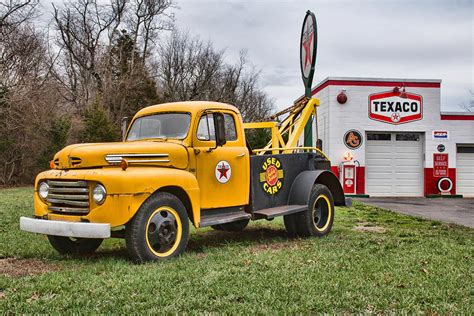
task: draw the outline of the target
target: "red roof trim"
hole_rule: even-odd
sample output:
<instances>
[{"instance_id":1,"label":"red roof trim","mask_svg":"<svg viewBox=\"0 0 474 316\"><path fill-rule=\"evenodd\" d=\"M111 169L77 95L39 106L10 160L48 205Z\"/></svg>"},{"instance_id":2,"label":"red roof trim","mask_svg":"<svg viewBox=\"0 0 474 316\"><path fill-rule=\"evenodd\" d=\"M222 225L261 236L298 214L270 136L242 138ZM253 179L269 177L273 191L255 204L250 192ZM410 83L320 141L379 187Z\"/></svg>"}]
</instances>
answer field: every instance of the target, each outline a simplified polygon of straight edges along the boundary
<instances>
[{"instance_id":1,"label":"red roof trim","mask_svg":"<svg viewBox=\"0 0 474 316\"><path fill-rule=\"evenodd\" d=\"M474 120L474 113L471 115L446 115L441 114L441 120Z\"/></svg>"},{"instance_id":2,"label":"red roof trim","mask_svg":"<svg viewBox=\"0 0 474 316\"><path fill-rule=\"evenodd\" d=\"M440 82L416 82L394 81L371 81L349 80L344 80L330 79L315 87L312 91L312 95L314 95L325 88L331 85L336 86L370 86L391 87L402 86L416 88L440 88L441 84ZM305 96L302 96L298 101L302 99Z\"/></svg>"},{"instance_id":3,"label":"red roof trim","mask_svg":"<svg viewBox=\"0 0 474 316\"><path fill-rule=\"evenodd\" d=\"M345 80L328 80L321 85L312 90L313 95L326 87L330 85L334 85L361 86L376 86L391 87L400 86L422 88L440 88L441 84L437 82L412 82L390 81L367 81Z\"/></svg>"}]
</instances>

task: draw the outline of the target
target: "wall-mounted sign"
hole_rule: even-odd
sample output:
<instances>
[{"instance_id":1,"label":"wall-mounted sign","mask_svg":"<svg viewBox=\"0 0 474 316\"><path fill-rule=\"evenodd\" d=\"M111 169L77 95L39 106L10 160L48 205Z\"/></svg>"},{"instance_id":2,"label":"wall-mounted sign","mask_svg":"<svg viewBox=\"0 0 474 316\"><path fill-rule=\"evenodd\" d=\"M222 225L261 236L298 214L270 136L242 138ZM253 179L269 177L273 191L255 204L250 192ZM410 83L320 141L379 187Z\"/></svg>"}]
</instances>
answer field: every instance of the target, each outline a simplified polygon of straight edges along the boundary
<instances>
[{"instance_id":1,"label":"wall-mounted sign","mask_svg":"<svg viewBox=\"0 0 474 316\"><path fill-rule=\"evenodd\" d=\"M316 56L317 48L317 28L315 14L308 10L304 19L302 28L300 44L300 59L301 71L303 80L305 87L305 95L307 98L311 98L311 92L312 82L314 74Z\"/></svg>"},{"instance_id":2,"label":"wall-mounted sign","mask_svg":"<svg viewBox=\"0 0 474 316\"><path fill-rule=\"evenodd\" d=\"M362 144L363 140L362 136L360 132L356 130L349 130L344 135L344 139L343 137L344 144L350 149L354 149L352 150L359 148Z\"/></svg>"},{"instance_id":3,"label":"wall-mounted sign","mask_svg":"<svg viewBox=\"0 0 474 316\"><path fill-rule=\"evenodd\" d=\"M448 162L448 154L444 154L434 153L433 156L433 176L436 177L448 177L449 175Z\"/></svg>"},{"instance_id":4,"label":"wall-mounted sign","mask_svg":"<svg viewBox=\"0 0 474 316\"><path fill-rule=\"evenodd\" d=\"M445 145L441 144L440 143L437 147L438 152L439 152L441 153L445 151Z\"/></svg>"},{"instance_id":5,"label":"wall-mounted sign","mask_svg":"<svg viewBox=\"0 0 474 316\"><path fill-rule=\"evenodd\" d=\"M421 95L406 92L402 92L395 90L373 94L369 95L369 106L368 110L370 119L393 124L401 124L421 120L423 117L423 100Z\"/></svg>"},{"instance_id":6,"label":"wall-mounted sign","mask_svg":"<svg viewBox=\"0 0 474 316\"><path fill-rule=\"evenodd\" d=\"M444 130L435 130L432 132L433 138L434 139L442 139L446 140L449 139L449 132Z\"/></svg>"}]
</instances>

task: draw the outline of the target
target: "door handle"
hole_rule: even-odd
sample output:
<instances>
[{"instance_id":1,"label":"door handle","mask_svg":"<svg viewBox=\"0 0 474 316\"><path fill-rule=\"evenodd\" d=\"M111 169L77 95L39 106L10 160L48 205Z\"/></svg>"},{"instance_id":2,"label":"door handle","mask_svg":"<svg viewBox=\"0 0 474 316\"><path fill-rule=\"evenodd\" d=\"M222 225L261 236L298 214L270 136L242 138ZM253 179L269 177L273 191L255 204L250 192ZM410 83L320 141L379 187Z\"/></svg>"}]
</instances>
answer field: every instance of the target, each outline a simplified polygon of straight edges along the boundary
<instances>
[{"instance_id":1,"label":"door handle","mask_svg":"<svg viewBox=\"0 0 474 316\"><path fill-rule=\"evenodd\" d=\"M245 153L242 153L236 156L238 158L246 156L245 155Z\"/></svg>"}]
</instances>

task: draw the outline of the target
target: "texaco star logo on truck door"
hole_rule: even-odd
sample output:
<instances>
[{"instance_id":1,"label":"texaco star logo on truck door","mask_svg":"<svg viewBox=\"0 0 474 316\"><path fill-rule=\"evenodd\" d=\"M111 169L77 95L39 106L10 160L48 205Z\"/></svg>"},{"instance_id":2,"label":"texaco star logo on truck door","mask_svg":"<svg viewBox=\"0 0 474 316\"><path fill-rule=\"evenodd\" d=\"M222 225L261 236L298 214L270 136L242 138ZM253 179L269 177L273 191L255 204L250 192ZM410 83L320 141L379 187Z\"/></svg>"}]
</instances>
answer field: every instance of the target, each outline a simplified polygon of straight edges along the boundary
<instances>
[{"instance_id":1,"label":"texaco star logo on truck door","mask_svg":"<svg viewBox=\"0 0 474 316\"><path fill-rule=\"evenodd\" d=\"M230 164L227 161L223 160L218 162L215 168L215 176L218 181L218 182L223 183L223 184L228 182L230 178L232 173Z\"/></svg>"}]
</instances>

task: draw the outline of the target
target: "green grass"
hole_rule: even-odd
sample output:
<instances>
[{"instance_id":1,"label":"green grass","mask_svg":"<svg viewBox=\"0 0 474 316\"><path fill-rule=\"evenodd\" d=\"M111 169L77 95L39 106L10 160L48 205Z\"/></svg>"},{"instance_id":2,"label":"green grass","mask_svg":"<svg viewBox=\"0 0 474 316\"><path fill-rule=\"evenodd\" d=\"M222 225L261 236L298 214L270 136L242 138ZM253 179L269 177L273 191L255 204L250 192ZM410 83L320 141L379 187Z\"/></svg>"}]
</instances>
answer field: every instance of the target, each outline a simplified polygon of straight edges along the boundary
<instances>
[{"instance_id":1,"label":"green grass","mask_svg":"<svg viewBox=\"0 0 474 316\"><path fill-rule=\"evenodd\" d=\"M174 260L141 265L133 264L127 257L123 240L107 240L95 255L87 258L65 258L58 255L44 237L19 231L18 220L20 216L32 214L32 188L0 190L0 258L35 258L45 270L53 266L56 270L41 274L21 276L0 275L0 313L61 313L65 311L80 313L124 313L145 311L171 313L181 312L253 314L335 312L406 312L470 314L474 311L473 267L474 243L474 231L467 228L409 217L357 203L351 208L338 208L332 233L325 238L287 239L281 220L253 222L243 233L216 232L211 229L193 230L187 250L183 256ZM372 232L353 230L360 225L382 227L386 232Z\"/></svg>"}]
</instances>

